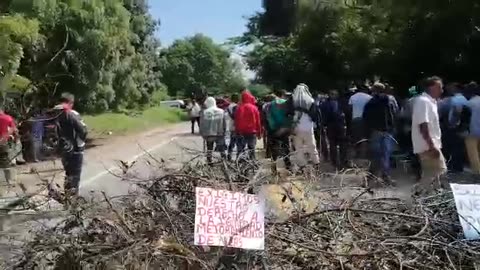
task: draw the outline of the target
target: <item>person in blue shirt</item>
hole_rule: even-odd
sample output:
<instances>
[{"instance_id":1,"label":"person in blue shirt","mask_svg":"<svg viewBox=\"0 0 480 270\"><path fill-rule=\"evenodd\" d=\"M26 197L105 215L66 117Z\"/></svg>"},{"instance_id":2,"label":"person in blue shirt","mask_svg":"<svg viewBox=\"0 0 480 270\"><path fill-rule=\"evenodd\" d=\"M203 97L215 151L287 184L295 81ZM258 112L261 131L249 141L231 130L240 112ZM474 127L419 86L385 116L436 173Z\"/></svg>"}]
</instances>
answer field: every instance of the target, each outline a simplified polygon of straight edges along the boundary
<instances>
[{"instance_id":1,"label":"person in blue shirt","mask_svg":"<svg viewBox=\"0 0 480 270\"><path fill-rule=\"evenodd\" d=\"M447 161L449 161L447 165L450 172L463 172L465 163L465 156L464 138L460 132L462 111L467 104L467 100L464 95L462 89L459 84L454 84L447 86L447 91L449 91L452 96L444 101L442 105L439 109L443 124L442 127L442 138L444 150L444 154Z\"/></svg>"},{"instance_id":2,"label":"person in blue shirt","mask_svg":"<svg viewBox=\"0 0 480 270\"><path fill-rule=\"evenodd\" d=\"M33 162L38 162L43 159L42 158L42 151L44 132L44 117L42 111L37 111L39 112L36 112L32 120L32 133L31 131L32 137L32 156Z\"/></svg>"},{"instance_id":3,"label":"person in blue shirt","mask_svg":"<svg viewBox=\"0 0 480 270\"><path fill-rule=\"evenodd\" d=\"M477 85L472 91L472 96L467 105L471 112L471 116L469 126L469 133L465 140L465 143L469 161L472 171L476 174L480 174L480 111L480 87Z\"/></svg>"}]
</instances>

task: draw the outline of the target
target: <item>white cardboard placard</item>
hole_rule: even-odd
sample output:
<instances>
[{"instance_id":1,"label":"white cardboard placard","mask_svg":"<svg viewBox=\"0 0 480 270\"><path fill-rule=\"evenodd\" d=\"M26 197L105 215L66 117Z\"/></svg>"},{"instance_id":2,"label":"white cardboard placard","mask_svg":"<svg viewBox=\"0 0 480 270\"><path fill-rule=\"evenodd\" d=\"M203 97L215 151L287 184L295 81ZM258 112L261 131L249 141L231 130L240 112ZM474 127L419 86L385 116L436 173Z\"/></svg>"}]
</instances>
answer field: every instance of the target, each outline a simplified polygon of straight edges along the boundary
<instances>
[{"instance_id":1,"label":"white cardboard placard","mask_svg":"<svg viewBox=\"0 0 480 270\"><path fill-rule=\"evenodd\" d=\"M480 185L472 185L454 184L450 184L451 188L453 192L457 210L459 217L464 233L466 239L471 240L475 240L480 238Z\"/></svg>"},{"instance_id":2,"label":"white cardboard placard","mask_svg":"<svg viewBox=\"0 0 480 270\"><path fill-rule=\"evenodd\" d=\"M194 244L202 246L224 246L245 249L264 250L264 200L257 195L247 194L222 190L217 190L209 188L196 187L196 206L195 221Z\"/></svg>"}]
</instances>

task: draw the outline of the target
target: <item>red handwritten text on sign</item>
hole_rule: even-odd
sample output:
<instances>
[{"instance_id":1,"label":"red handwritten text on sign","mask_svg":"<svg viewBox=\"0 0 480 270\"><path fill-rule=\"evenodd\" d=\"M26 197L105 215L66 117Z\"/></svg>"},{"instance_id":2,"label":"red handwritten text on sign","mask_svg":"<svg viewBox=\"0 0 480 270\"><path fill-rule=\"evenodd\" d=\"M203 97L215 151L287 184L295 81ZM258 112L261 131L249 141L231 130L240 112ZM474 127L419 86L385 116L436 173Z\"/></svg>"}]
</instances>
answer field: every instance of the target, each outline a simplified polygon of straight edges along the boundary
<instances>
[{"instance_id":1,"label":"red handwritten text on sign","mask_svg":"<svg viewBox=\"0 0 480 270\"><path fill-rule=\"evenodd\" d=\"M209 188L196 187L196 194L195 236L194 245L211 246L224 246L247 249L264 249L264 202L260 200L257 195L238 193L224 190L216 190Z\"/></svg>"}]
</instances>

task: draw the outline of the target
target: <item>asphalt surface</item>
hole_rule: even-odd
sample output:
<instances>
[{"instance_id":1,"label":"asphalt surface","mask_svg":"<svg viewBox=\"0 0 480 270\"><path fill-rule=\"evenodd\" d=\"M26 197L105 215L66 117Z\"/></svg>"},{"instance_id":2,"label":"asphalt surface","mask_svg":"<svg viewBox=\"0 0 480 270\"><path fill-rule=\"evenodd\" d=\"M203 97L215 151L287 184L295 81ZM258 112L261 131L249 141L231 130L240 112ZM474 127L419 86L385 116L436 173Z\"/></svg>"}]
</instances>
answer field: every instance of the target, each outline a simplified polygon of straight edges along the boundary
<instances>
[{"instance_id":1,"label":"asphalt surface","mask_svg":"<svg viewBox=\"0 0 480 270\"><path fill-rule=\"evenodd\" d=\"M133 188L132 182L122 178L124 174L123 169L126 168L123 164L127 164L128 170L126 178L139 181L148 180L159 175L160 168L163 161L170 166L180 165L189 160L198 152L203 151L203 141L199 135L190 133L190 123L183 123L167 128L162 128L139 135L123 138L119 138L113 141L106 141L104 145L95 147L88 151L85 156L85 163L83 169L82 180L80 186L80 195L87 196L93 192L104 192L110 196L114 196L126 194Z\"/></svg>"}]
</instances>

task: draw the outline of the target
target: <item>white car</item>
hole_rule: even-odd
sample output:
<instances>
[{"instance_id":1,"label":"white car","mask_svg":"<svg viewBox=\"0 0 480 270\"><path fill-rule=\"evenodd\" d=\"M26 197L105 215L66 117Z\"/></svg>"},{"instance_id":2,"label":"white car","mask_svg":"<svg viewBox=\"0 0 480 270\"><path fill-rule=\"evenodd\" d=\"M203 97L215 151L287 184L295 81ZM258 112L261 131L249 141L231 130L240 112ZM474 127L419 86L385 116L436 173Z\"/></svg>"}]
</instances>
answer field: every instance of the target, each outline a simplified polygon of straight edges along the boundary
<instances>
[{"instance_id":1,"label":"white car","mask_svg":"<svg viewBox=\"0 0 480 270\"><path fill-rule=\"evenodd\" d=\"M185 108L185 104L184 101L180 100L172 100L168 101L162 101L160 102L160 106L168 107L173 108Z\"/></svg>"}]
</instances>

